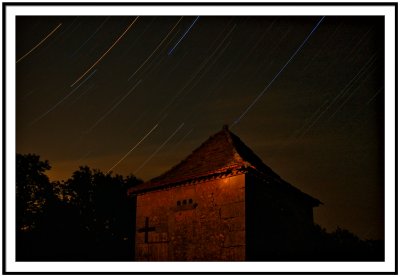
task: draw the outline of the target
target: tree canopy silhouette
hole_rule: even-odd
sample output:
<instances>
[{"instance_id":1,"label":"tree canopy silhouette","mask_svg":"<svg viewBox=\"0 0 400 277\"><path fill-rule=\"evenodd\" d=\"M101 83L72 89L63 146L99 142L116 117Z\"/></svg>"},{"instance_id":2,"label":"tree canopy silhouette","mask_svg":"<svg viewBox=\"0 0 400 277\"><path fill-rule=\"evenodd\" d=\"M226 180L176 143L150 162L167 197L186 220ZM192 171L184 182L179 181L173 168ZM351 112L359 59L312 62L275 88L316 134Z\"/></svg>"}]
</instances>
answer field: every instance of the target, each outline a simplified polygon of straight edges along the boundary
<instances>
[{"instance_id":1,"label":"tree canopy silhouette","mask_svg":"<svg viewBox=\"0 0 400 277\"><path fill-rule=\"evenodd\" d=\"M128 199L126 192L127 188L139 184L141 180L132 175L126 176L105 174L99 170L93 170L86 166L81 167L66 181L50 182L44 172L51 168L48 161L42 161L38 155L30 154L25 155L17 154L17 260L83 260L87 261L104 260L133 260L133 243L135 206L134 199Z\"/></svg>"},{"instance_id":2,"label":"tree canopy silhouette","mask_svg":"<svg viewBox=\"0 0 400 277\"><path fill-rule=\"evenodd\" d=\"M32 154L22 155L17 153L16 160L16 214L17 230L22 231L34 230L34 229L39 228L40 222L40 218L43 214L46 206L50 202L53 195L52 187L48 178L44 172L51 169L48 161L41 161L39 156Z\"/></svg>"}]
</instances>

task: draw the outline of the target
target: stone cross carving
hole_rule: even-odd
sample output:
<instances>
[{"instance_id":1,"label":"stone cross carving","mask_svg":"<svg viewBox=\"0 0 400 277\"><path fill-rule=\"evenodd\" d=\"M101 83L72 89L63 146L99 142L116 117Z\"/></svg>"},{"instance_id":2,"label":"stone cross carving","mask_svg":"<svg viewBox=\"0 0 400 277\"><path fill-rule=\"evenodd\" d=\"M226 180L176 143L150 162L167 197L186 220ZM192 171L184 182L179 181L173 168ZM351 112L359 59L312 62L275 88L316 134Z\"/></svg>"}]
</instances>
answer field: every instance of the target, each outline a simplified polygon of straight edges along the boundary
<instances>
[{"instance_id":1,"label":"stone cross carving","mask_svg":"<svg viewBox=\"0 0 400 277\"><path fill-rule=\"evenodd\" d=\"M155 227L149 227L149 219L150 218L146 217L145 222L145 226L142 228L138 229L139 234L140 233L143 233L144 231L145 235L144 242L147 243L148 243L148 232L153 231L155 231Z\"/></svg>"}]
</instances>

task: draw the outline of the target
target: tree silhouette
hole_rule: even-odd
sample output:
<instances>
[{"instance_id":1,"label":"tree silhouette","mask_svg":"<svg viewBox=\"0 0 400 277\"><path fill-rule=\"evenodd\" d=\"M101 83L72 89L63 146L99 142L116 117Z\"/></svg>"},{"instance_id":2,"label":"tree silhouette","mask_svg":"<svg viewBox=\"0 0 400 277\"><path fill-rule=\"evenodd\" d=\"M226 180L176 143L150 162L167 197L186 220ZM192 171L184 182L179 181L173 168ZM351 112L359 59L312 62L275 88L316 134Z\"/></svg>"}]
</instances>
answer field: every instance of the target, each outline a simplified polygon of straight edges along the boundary
<instances>
[{"instance_id":1,"label":"tree silhouette","mask_svg":"<svg viewBox=\"0 0 400 277\"><path fill-rule=\"evenodd\" d=\"M329 233L323 228L316 224L312 233L309 244L312 249L311 255L309 260L326 261L384 261L384 249L383 240L362 240L354 234L349 231L338 226L335 231Z\"/></svg>"},{"instance_id":2,"label":"tree silhouette","mask_svg":"<svg viewBox=\"0 0 400 277\"><path fill-rule=\"evenodd\" d=\"M16 244L17 260L42 260L46 254L47 246L45 239L48 233L48 215L57 200L54 194L53 189L48 177L45 175L45 171L50 170L50 165L48 161L42 161L38 155L32 154L21 155L17 153L16 160L16 233L17 239Z\"/></svg>"},{"instance_id":3,"label":"tree silhouette","mask_svg":"<svg viewBox=\"0 0 400 277\"><path fill-rule=\"evenodd\" d=\"M71 178L66 181L65 184L74 196L71 201L73 206L79 211L79 228L83 243L80 245L84 248L88 258L95 260L118 260L133 259L133 229L135 210L133 200L128 198L126 192L128 187L141 183L142 181L133 176L129 176L125 179L119 175L113 176L110 174L105 174L98 170L93 170L86 166L83 166L73 173Z\"/></svg>"},{"instance_id":4,"label":"tree silhouette","mask_svg":"<svg viewBox=\"0 0 400 277\"><path fill-rule=\"evenodd\" d=\"M30 154L25 155L17 154L17 260L46 261L63 261L134 260L134 243L133 239L135 212L135 203L127 197L126 189L143 182L132 175L125 178L119 175L104 174L99 170L93 170L86 166L82 166L66 181L50 182L44 171L51 169L48 161L42 161L38 155Z\"/></svg>"},{"instance_id":5,"label":"tree silhouette","mask_svg":"<svg viewBox=\"0 0 400 277\"><path fill-rule=\"evenodd\" d=\"M45 161L41 161L39 155L30 154L22 155L17 153L16 160L16 216L17 230L22 231L34 230L35 229L40 228L40 218L44 211L45 207L53 196L53 192L48 177L43 173L51 168L47 160Z\"/></svg>"}]
</instances>

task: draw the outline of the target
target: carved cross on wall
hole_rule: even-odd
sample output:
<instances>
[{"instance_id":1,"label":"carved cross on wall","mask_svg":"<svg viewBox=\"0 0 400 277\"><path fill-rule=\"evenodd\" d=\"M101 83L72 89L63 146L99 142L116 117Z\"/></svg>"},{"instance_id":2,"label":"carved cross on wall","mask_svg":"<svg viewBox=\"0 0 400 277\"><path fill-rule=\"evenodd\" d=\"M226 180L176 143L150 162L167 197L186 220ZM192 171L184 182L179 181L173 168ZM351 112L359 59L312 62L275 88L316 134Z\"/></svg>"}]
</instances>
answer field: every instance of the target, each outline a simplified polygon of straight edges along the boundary
<instances>
[{"instance_id":1,"label":"carved cross on wall","mask_svg":"<svg viewBox=\"0 0 400 277\"><path fill-rule=\"evenodd\" d=\"M140 233L143 233L144 231L145 235L144 242L147 243L148 243L148 232L153 231L155 231L155 227L149 227L149 219L150 218L146 217L145 222L145 226L142 228L138 229L139 234Z\"/></svg>"}]
</instances>

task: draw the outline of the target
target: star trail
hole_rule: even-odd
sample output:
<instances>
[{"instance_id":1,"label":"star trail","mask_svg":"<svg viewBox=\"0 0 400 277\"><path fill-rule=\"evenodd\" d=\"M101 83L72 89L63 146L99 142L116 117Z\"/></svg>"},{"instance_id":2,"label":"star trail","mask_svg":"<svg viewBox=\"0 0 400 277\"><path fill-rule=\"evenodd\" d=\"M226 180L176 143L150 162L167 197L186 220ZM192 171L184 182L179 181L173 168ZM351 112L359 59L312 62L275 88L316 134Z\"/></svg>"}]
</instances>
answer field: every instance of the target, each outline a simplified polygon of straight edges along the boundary
<instances>
[{"instance_id":1,"label":"star trail","mask_svg":"<svg viewBox=\"0 0 400 277\"><path fill-rule=\"evenodd\" d=\"M137 20L140 17L136 17L132 22L115 42L108 48L106 52L104 52L96 62L86 71L73 83L72 82L71 87L72 87L78 82L103 59L116 45L123 37L129 30Z\"/></svg>"},{"instance_id":2,"label":"star trail","mask_svg":"<svg viewBox=\"0 0 400 277\"><path fill-rule=\"evenodd\" d=\"M42 119L43 118L60 105L68 98L74 93L88 80L95 74L97 70L95 70L87 77L75 88L71 90L68 94L55 104L49 109L44 113L35 119L31 124L33 124Z\"/></svg>"},{"instance_id":3,"label":"star trail","mask_svg":"<svg viewBox=\"0 0 400 277\"><path fill-rule=\"evenodd\" d=\"M168 55L171 55L174 50L179 44L182 40L188 33L190 30L194 25L199 18L199 16L197 16L195 20L193 22L181 37L177 42L170 50L168 53Z\"/></svg>"},{"instance_id":4,"label":"star trail","mask_svg":"<svg viewBox=\"0 0 400 277\"><path fill-rule=\"evenodd\" d=\"M233 122L232 127L240 122L240 121L249 111L265 93L268 89L284 70L287 66L302 48L304 45L315 31L318 27L324 18L325 17L322 17L310 33L304 40L284 65L273 78L268 84L255 99L235 121Z\"/></svg>"},{"instance_id":5,"label":"star trail","mask_svg":"<svg viewBox=\"0 0 400 277\"><path fill-rule=\"evenodd\" d=\"M61 23L56 27L44 38L35 46L29 51L24 55L16 61L16 63L20 62L22 60L26 57L37 48L49 38L53 33L57 31L57 29L61 27L62 24Z\"/></svg>"},{"instance_id":6,"label":"star trail","mask_svg":"<svg viewBox=\"0 0 400 277\"><path fill-rule=\"evenodd\" d=\"M113 169L121 162L135 149L153 132L158 126L158 124L156 124L143 138L128 151L123 157L108 170L107 173L111 172L112 170Z\"/></svg>"},{"instance_id":7,"label":"star trail","mask_svg":"<svg viewBox=\"0 0 400 277\"><path fill-rule=\"evenodd\" d=\"M154 54L160 47L164 42L170 35L174 30L182 19L184 17L181 17L178 21L172 28L169 32L157 46L153 51L139 67L128 79L129 80L143 67Z\"/></svg>"},{"instance_id":8,"label":"star trail","mask_svg":"<svg viewBox=\"0 0 400 277\"><path fill-rule=\"evenodd\" d=\"M227 124L263 161L288 182L322 201L325 205L315 210L315 222L332 231L337 225L350 230L364 238L383 238L384 146L384 18L377 16L182 16L18 16L16 20L16 103L17 153L36 153L53 166L49 173L51 180L65 180L83 164L110 174L133 175L145 180L158 176L186 157L204 141Z\"/></svg>"}]
</instances>

